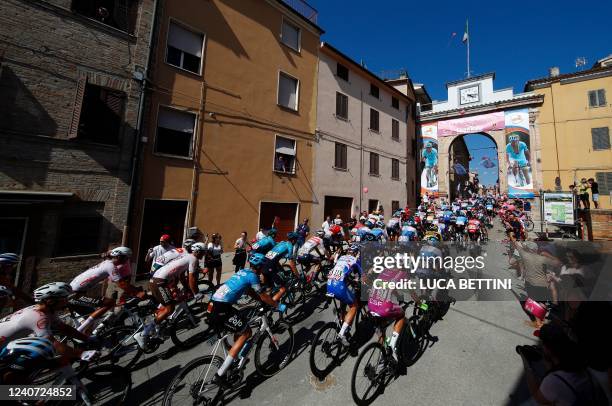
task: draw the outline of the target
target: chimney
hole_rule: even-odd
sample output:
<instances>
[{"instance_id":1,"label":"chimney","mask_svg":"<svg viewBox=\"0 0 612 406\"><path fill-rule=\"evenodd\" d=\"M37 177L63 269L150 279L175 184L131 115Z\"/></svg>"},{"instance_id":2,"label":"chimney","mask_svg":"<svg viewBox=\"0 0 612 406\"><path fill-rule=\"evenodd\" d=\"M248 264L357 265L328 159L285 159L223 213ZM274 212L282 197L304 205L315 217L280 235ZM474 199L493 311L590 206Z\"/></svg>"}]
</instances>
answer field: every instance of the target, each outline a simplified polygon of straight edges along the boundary
<instances>
[{"instance_id":1,"label":"chimney","mask_svg":"<svg viewBox=\"0 0 612 406\"><path fill-rule=\"evenodd\" d=\"M550 68L549 69L549 77L556 77L560 75L559 67L555 66L554 66Z\"/></svg>"}]
</instances>

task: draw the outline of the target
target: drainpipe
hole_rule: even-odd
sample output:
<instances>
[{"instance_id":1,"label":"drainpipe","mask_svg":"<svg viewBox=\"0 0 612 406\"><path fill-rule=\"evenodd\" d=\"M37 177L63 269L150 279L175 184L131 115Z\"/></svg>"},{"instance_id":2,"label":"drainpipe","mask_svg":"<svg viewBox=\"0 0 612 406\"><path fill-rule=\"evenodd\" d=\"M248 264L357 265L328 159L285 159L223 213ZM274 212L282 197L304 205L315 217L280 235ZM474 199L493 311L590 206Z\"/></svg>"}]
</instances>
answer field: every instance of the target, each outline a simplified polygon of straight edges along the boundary
<instances>
[{"instance_id":1,"label":"drainpipe","mask_svg":"<svg viewBox=\"0 0 612 406\"><path fill-rule=\"evenodd\" d=\"M148 43L147 59L145 68L140 81L141 88L140 93L138 109L137 124L135 131L130 182L130 186L128 194L128 202L126 223L123 230L122 245L127 245L129 236L129 232L133 217L133 209L138 180L137 174L142 142L141 141L142 134L141 133L148 77L149 67L151 63L152 55L152 45L156 27L158 8L158 0L154 0L151 30L149 34Z\"/></svg>"},{"instance_id":2,"label":"drainpipe","mask_svg":"<svg viewBox=\"0 0 612 406\"><path fill-rule=\"evenodd\" d=\"M363 192L363 169L364 171L363 162L363 124L364 126L363 119L363 90L361 90L360 93L361 112L360 123L360 182L359 197L360 195L359 204L359 214L357 217L358 219L361 214L362 210Z\"/></svg>"},{"instance_id":3,"label":"drainpipe","mask_svg":"<svg viewBox=\"0 0 612 406\"><path fill-rule=\"evenodd\" d=\"M557 140L556 121L555 111L554 100L554 91L553 87L554 83L551 83L551 102L552 104L553 122L554 137L555 143L555 147L557 166L557 175L560 180L560 168L559 157Z\"/></svg>"},{"instance_id":4,"label":"drainpipe","mask_svg":"<svg viewBox=\"0 0 612 406\"><path fill-rule=\"evenodd\" d=\"M191 191L188 217L188 225L184 231L184 239L188 227L193 227L195 220L195 208L199 190L200 162L200 154L202 142L202 136L204 129L204 124L205 120L204 116L205 112L205 105L204 105L206 85L203 80L201 83L201 89L199 111L199 128L195 135L193 157L193 167Z\"/></svg>"}]
</instances>

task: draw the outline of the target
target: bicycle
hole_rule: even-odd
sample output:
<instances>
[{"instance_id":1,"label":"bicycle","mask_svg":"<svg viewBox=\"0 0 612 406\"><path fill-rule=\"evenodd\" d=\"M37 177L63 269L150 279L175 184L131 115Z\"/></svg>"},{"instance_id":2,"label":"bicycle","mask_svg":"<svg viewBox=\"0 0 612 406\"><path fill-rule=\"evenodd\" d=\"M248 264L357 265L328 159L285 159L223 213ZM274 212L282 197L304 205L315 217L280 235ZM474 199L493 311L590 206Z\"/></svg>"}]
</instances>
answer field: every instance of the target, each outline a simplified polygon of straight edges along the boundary
<instances>
[{"instance_id":1,"label":"bicycle","mask_svg":"<svg viewBox=\"0 0 612 406\"><path fill-rule=\"evenodd\" d=\"M311 371L316 378L323 380L341 361L341 357L347 349L339 339L339 333L342 326L345 314L345 306L338 303L338 301L335 297L329 296L334 305L333 313L336 315L335 320L327 323L318 331L312 342L309 359L310 367ZM351 345L347 348L350 350L352 346L356 344L357 331L359 330L361 325L370 320L370 315L365 306L360 302L358 310L353 321L355 328L355 334L347 339ZM354 294L359 298L359 291Z\"/></svg>"},{"instance_id":2,"label":"bicycle","mask_svg":"<svg viewBox=\"0 0 612 406\"><path fill-rule=\"evenodd\" d=\"M287 323L282 321L270 324L272 309L266 309L262 307L255 307L250 309L246 309L250 327L255 331L246 343L247 349L244 355L227 371L225 376L228 383L233 388L243 381L245 367L248 361L247 356L255 346L254 362L256 371L264 377L271 377L285 367L291 359L293 353L294 339L292 327ZM213 347L209 355L194 359L182 368L169 384L164 393L162 404L166 406L186 403L191 405L200 403L210 405L222 402L223 388L211 381L219 368L223 363L228 351L231 346L229 341L232 334L217 332L217 338L213 337L209 342ZM270 349L268 357L261 353ZM223 352L223 357L219 356L219 352Z\"/></svg>"}]
</instances>

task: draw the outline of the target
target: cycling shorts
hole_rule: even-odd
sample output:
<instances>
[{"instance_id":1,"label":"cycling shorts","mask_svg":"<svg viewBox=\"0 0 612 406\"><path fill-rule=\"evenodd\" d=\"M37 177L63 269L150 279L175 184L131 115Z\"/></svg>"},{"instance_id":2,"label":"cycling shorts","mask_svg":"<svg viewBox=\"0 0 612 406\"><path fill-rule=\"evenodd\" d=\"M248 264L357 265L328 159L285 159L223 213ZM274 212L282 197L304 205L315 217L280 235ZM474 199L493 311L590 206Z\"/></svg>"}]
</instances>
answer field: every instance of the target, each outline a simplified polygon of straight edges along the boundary
<instances>
[{"instance_id":1,"label":"cycling shorts","mask_svg":"<svg viewBox=\"0 0 612 406\"><path fill-rule=\"evenodd\" d=\"M381 302L371 298L368 302L368 308L370 313L375 316L387 319L397 319L404 315L404 311L401 306L391 302Z\"/></svg>"},{"instance_id":2,"label":"cycling shorts","mask_svg":"<svg viewBox=\"0 0 612 406\"><path fill-rule=\"evenodd\" d=\"M213 301L213 308L209 320L209 325L215 329L219 333L226 331L233 333L243 333L248 327L248 322L240 312L233 307L231 303Z\"/></svg>"},{"instance_id":3,"label":"cycling shorts","mask_svg":"<svg viewBox=\"0 0 612 406\"><path fill-rule=\"evenodd\" d=\"M77 313L81 315L87 315L93 312L102 306L103 302L103 298L96 298L90 297L77 293L75 293L69 298L68 303L69 308Z\"/></svg>"},{"instance_id":4,"label":"cycling shorts","mask_svg":"<svg viewBox=\"0 0 612 406\"><path fill-rule=\"evenodd\" d=\"M331 297L335 297L343 303L349 305L353 304L355 300L355 295L353 291L348 287L342 284L343 283L337 284L329 284L328 282L327 289L327 295Z\"/></svg>"},{"instance_id":5,"label":"cycling shorts","mask_svg":"<svg viewBox=\"0 0 612 406\"><path fill-rule=\"evenodd\" d=\"M266 261L263 267L263 271L262 273L264 277L264 282L265 280L264 286L272 288L282 286L286 285L285 284L283 279L279 272L280 265L276 262L267 258L266 257Z\"/></svg>"},{"instance_id":6,"label":"cycling shorts","mask_svg":"<svg viewBox=\"0 0 612 406\"><path fill-rule=\"evenodd\" d=\"M149 288L152 294L156 301L165 306L175 303L174 297L168 285L168 281L154 278L150 280Z\"/></svg>"}]
</instances>

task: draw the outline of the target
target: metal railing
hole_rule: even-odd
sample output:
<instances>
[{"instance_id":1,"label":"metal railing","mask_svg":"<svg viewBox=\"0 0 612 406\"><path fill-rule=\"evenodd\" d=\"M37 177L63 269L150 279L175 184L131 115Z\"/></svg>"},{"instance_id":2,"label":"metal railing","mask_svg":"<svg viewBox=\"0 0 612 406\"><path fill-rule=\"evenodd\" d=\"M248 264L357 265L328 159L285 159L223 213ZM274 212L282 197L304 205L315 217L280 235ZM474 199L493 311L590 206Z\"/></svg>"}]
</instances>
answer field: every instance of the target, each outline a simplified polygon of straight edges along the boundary
<instances>
[{"instance_id":1,"label":"metal railing","mask_svg":"<svg viewBox=\"0 0 612 406\"><path fill-rule=\"evenodd\" d=\"M311 6L306 2L302 0L283 0L281 1L304 17L313 23L317 25L318 11Z\"/></svg>"}]
</instances>

